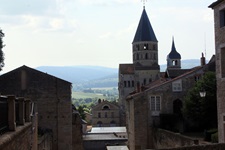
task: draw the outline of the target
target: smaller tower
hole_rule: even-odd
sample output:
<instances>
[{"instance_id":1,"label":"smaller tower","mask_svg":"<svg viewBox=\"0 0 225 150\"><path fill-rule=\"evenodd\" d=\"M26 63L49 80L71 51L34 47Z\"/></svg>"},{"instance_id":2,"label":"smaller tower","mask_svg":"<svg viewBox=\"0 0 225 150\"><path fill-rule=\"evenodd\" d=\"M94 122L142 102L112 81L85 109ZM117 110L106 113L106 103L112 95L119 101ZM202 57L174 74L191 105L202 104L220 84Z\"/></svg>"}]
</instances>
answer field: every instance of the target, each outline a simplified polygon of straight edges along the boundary
<instances>
[{"instance_id":1,"label":"smaller tower","mask_svg":"<svg viewBox=\"0 0 225 150\"><path fill-rule=\"evenodd\" d=\"M176 50L175 44L174 41L174 37L172 40L172 46L171 51L167 56L167 68L170 69L181 69L181 56Z\"/></svg>"}]
</instances>

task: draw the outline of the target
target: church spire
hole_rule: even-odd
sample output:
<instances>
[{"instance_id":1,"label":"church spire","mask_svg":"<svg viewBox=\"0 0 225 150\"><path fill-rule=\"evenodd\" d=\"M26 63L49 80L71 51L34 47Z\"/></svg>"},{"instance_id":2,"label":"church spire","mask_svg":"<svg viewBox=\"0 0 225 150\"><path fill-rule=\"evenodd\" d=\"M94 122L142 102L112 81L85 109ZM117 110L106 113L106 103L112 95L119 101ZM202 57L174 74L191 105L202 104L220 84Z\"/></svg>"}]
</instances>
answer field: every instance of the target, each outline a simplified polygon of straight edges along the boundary
<instances>
[{"instance_id":1,"label":"church spire","mask_svg":"<svg viewBox=\"0 0 225 150\"><path fill-rule=\"evenodd\" d=\"M137 28L135 36L133 40L133 43L138 42L149 41L158 42L153 29L149 20L148 16L146 12L145 7L144 7L139 23L138 28Z\"/></svg>"},{"instance_id":2,"label":"church spire","mask_svg":"<svg viewBox=\"0 0 225 150\"><path fill-rule=\"evenodd\" d=\"M180 69L181 67L181 56L176 50L174 39L174 36L172 39L172 44L171 51L167 56L167 68L173 68Z\"/></svg>"},{"instance_id":3,"label":"church spire","mask_svg":"<svg viewBox=\"0 0 225 150\"><path fill-rule=\"evenodd\" d=\"M176 49L174 41L174 36L172 39L172 44L171 51L168 56L170 59L181 59L181 55L176 51Z\"/></svg>"}]
</instances>

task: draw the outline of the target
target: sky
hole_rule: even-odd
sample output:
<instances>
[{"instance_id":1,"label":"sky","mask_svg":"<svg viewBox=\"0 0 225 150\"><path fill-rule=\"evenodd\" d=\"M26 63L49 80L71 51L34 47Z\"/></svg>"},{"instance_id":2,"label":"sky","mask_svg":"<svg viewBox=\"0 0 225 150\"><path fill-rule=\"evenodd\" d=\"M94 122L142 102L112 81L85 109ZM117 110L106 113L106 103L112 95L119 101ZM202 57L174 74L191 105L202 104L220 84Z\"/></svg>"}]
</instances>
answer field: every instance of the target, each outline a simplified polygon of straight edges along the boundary
<instances>
[{"instance_id":1,"label":"sky","mask_svg":"<svg viewBox=\"0 0 225 150\"><path fill-rule=\"evenodd\" d=\"M0 27L6 35L3 39L5 46L3 49L5 56L5 66L2 72L7 72L23 65L26 65L33 68L40 66L74 66L81 65L102 66L116 68L122 63L132 63L132 43L143 9L143 1L139 0L0 0ZM159 56L159 64L166 64L166 57L170 52L172 44L172 37L174 36L176 49L180 53L183 60L188 59L200 59L201 53L206 51L206 59L210 59L215 52L214 37L214 25L213 10L207 7L216 0L148 0L145 3L145 8L158 41Z\"/></svg>"}]
</instances>

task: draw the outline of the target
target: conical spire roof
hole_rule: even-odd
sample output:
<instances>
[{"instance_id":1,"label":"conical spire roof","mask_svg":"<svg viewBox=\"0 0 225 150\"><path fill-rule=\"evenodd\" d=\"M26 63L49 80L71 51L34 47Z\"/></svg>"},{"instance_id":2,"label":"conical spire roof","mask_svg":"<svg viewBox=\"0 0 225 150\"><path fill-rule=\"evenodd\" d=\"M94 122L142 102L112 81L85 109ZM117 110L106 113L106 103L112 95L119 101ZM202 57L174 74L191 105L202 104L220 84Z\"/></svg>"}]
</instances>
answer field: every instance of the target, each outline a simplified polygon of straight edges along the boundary
<instances>
[{"instance_id":1,"label":"conical spire roof","mask_svg":"<svg viewBox=\"0 0 225 150\"><path fill-rule=\"evenodd\" d=\"M147 41L150 41L157 42L157 39L154 32L148 17L146 12L144 7L139 23L138 28L137 28L135 36L133 40L133 44L135 42Z\"/></svg>"},{"instance_id":2,"label":"conical spire roof","mask_svg":"<svg viewBox=\"0 0 225 150\"><path fill-rule=\"evenodd\" d=\"M174 37L172 41L172 46L171 51L168 55L168 58L173 59L181 59L181 55L176 51L175 43L174 42Z\"/></svg>"}]
</instances>

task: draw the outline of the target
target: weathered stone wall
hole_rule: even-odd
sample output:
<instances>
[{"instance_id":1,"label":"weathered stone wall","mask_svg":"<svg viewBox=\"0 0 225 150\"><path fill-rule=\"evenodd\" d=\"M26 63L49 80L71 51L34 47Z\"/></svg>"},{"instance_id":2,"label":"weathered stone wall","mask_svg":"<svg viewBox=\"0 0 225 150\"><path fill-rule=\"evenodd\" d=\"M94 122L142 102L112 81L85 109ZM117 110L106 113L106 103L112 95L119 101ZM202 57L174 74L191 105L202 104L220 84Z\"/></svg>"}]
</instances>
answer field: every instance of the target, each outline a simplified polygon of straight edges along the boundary
<instances>
[{"instance_id":1,"label":"weathered stone wall","mask_svg":"<svg viewBox=\"0 0 225 150\"><path fill-rule=\"evenodd\" d=\"M155 149L170 148L182 147L187 146L194 145L198 145L198 140L194 139L178 134L168 131L160 129L155 129L154 132L154 147Z\"/></svg>"},{"instance_id":2,"label":"weathered stone wall","mask_svg":"<svg viewBox=\"0 0 225 150\"><path fill-rule=\"evenodd\" d=\"M33 137L32 128L32 123L25 123L25 125L23 126L18 126L14 132L7 132L0 136L0 150L30 150L32 146Z\"/></svg>"},{"instance_id":3,"label":"weathered stone wall","mask_svg":"<svg viewBox=\"0 0 225 150\"><path fill-rule=\"evenodd\" d=\"M72 116L72 134L73 138L72 145L72 150L81 150L85 149L83 147L83 141L82 134L83 136L82 129L82 124L81 119L79 114L74 112Z\"/></svg>"},{"instance_id":4,"label":"weathered stone wall","mask_svg":"<svg viewBox=\"0 0 225 150\"><path fill-rule=\"evenodd\" d=\"M102 101L104 102L99 103L95 106L92 109L92 126L96 127L97 126L99 121L102 122L102 127L117 126L121 125L120 124L120 113L119 106L107 101ZM110 108L108 109L103 109L104 106L108 106ZM99 113L101 114L99 118Z\"/></svg>"},{"instance_id":5,"label":"weathered stone wall","mask_svg":"<svg viewBox=\"0 0 225 150\"><path fill-rule=\"evenodd\" d=\"M50 133L45 133L45 134L40 137L39 136L38 143L38 150L53 150L52 147L52 142L53 144L52 138L52 134Z\"/></svg>"},{"instance_id":6,"label":"weathered stone wall","mask_svg":"<svg viewBox=\"0 0 225 150\"><path fill-rule=\"evenodd\" d=\"M5 95L15 95L19 97L25 97L33 100L37 105L36 111L39 113L38 118L38 126L43 129L48 129L52 130L53 136L53 150L62 150L66 149L68 150L72 149L72 117L71 94L71 83L68 82L47 74L25 66L23 66L8 73L7 73L0 76L0 92Z\"/></svg>"},{"instance_id":7,"label":"weathered stone wall","mask_svg":"<svg viewBox=\"0 0 225 150\"><path fill-rule=\"evenodd\" d=\"M184 147L172 148L158 149L161 150L224 150L225 148L225 144L212 144L208 145L204 145L190 146Z\"/></svg>"},{"instance_id":8,"label":"weathered stone wall","mask_svg":"<svg viewBox=\"0 0 225 150\"><path fill-rule=\"evenodd\" d=\"M214 9L214 19L215 37L216 57L216 66L217 86L217 99L218 107L217 105L218 113L218 130L219 142L225 142L225 118L224 120L225 112L225 77L223 77L223 72L225 71L225 67L224 63L225 63L224 59L225 51L225 26L221 27L220 24L221 19L224 19L224 17L220 17L220 12L225 10L225 1L222 1L212 9ZM223 57L222 55L223 52Z\"/></svg>"}]
</instances>

